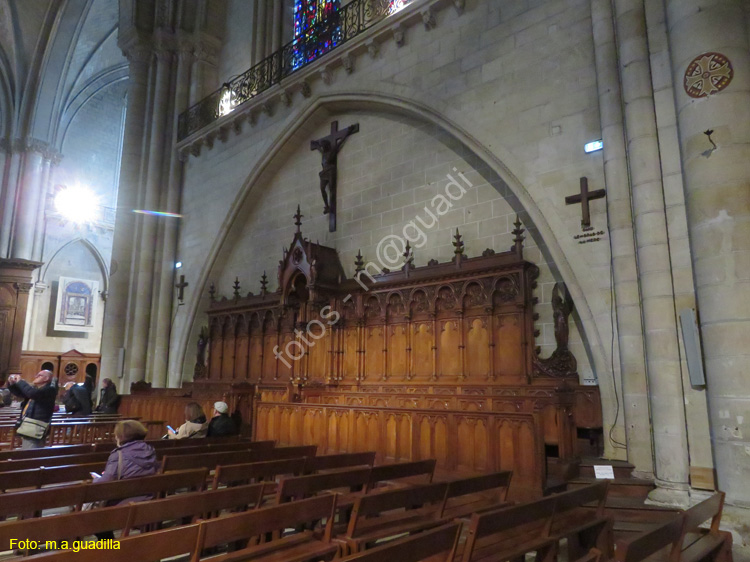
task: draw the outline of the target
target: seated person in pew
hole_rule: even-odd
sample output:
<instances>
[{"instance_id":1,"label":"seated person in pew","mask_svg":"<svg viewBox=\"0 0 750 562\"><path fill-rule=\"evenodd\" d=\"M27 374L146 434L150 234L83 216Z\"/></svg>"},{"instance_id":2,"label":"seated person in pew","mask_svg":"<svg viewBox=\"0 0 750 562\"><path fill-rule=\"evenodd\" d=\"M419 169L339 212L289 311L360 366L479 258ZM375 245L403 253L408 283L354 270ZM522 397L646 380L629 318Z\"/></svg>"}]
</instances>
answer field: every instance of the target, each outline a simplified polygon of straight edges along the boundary
<instances>
[{"instance_id":1,"label":"seated person in pew","mask_svg":"<svg viewBox=\"0 0 750 562\"><path fill-rule=\"evenodd\" d=\"M225 402L221 401L214 402L214 411L213 416L208 426L207 433L207 437L219 437L236 435L240 432L234 421L229 415L229 407Z\"/></svg>"},{"instance_id":2,"label":"seated person in pew","mask_svg":"<svg viewBox=\"0 0 750 562\"><path fill-rule=\"evenodd\" d=\"M114 433L117 445L110 455L102 475L97 477L93 474L95 483L134 478L156 474L161 464L157 460L154 448L144 441L148 431L144 425L135 420L122 420L115 425ZM149 500L152 496L139 496L122 500L108 501L105 506L124 505L128 503ZM99 539L115 538L112 532L96 534Z\"/></svg>"},{"instance_id":3,"label":"seated person in pew","mask_svg":"<svg viewBox=\"0 0 750 562\"><path fill-rule=\"evenodd\" d=\"M168 428L167 438L172 439L201 438L207 437L208 426L205 414L201 406L196 402L189 402L185 408L185 423L181 425L179 429L175 432L172 428Z\"/></svg>"},{"instance_id":4,"label":"seated person in pew","mask_svg":"<svg viewBox=\"0 0 750 562\"><path fill-rule=\"evenodd\" d=\"M111 379L106 378L102 380L102 389L101 387L99 402L95 410L97 412L105 414L116 414L120 403L120 397L117 392L116 386Z\"/></svg>"}]
</instances>

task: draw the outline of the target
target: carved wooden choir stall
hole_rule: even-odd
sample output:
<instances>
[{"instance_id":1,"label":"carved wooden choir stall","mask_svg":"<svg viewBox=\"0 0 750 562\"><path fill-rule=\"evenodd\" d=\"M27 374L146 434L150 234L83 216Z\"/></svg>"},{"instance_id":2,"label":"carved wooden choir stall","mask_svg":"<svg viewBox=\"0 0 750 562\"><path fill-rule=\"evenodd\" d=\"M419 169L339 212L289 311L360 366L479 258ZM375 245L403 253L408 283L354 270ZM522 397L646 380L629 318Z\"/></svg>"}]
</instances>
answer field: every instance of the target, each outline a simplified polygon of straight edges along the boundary
<instances>
[{"instance_id":1,"label":"carved wooden choir stall","mask_svg":"<svg viewBox=\"0 0 750 562\"><path fill-rule=\"evenodd\" d=\"M217 299L213 284L210 290L207 369L203 367L204 332L196 368L197 384L255 384L253 436L257 439L274 439L285 445L318 444L318 454L377 450L379 463L436 457L439 467L452 472L477 472L506 469L514 470L513 485L518 495L539 495L546 479L547 455L567 460L576 456L576 416L589 425L602 423L595 389L579 387L575 359L567 347L568 316L573 306L563 284L552 294L558 347L549 359L539 359L534 345L537 266L523 259L523 229L517 220L513 247L501 254L488 249L480 257L466 258L460 234L456 231L454 259L444 264L432 259L426 267L415 267L410 249L406 248L403 267L396 271L381 270L358 255L355 278L346 278L336 250L307 240L302 236L298 209L296 233L278 268L278 291L269 293L267 277L263 276L260 293L241 296L237 280L232 298ZM576 402L586 410L576 413Z\"/></svg>"}]
</instances>

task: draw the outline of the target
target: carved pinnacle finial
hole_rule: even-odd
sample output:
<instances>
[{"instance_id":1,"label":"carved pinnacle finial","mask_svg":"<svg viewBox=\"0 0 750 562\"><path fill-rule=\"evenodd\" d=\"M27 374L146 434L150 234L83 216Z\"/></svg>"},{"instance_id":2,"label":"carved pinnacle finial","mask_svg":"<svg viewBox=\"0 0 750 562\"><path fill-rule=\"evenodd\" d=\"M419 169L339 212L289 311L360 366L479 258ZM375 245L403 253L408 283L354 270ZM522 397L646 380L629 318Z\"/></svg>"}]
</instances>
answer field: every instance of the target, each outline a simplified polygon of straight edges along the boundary
<instances>
[{"instance_id":1,"label":"carved pinnacle finial","mask_svg":"<svg viewBox=\"0 0 750 562\"><path fill-rule=\"evenodd\" d=\"M364 262L363 257L361 253L361 249L359 249L355 261L355 275L360 272L364 270Z\"/></svg>"},{"instance_id":2,"label":"carved pinnacle finial","mask_svg":"<svg viewBox=\"0 0 750 562\"><path fill-rule=\"evenodd\" d=\"M264 296L267 294L267 288L268 282L266 272L265 270L261 278L261 295Z\"/></svg>"},{"instance_id":3,"label":"carved pinnacle finial","mask_svg":"<svg viewBox=\"0 0 750 562\"><path fill-rule=\"evenodd\" d=\"M301 233L301 218L305 215L302 215L300 210L300 206L298 203L296 215L294 215L295 221L294 225L295 224L297 228L297 233Z\"/></svg>"},{"instance_id":4,"label":"carved pinnacle finial","mask_svg":"<svg viewBox=\"0 0 750 562\"><path fill-rule=\"evenodd\" d=\"M514 235L514 249L519 256L522 254L524 237L523 235L524 231L522 224L518 215L517 214L514 224L515 228L512 232Z\"/></svg>"},{"instance_id":5,"label":"carved pinnacle finial","mask_svg":"<svg viewBox=\"0 0 750 562\"><path fill-rule=\"evenodd\" d=\"M216 289L214 283L212 282L210 283L209 292L209 297L211 302L214 302L215 300Z\"/></svg>"},{"instance_id":6,"label":"carved pinnacle finial","mask_svg":"<svg viewBox=\"0 0 750 562\"><path fill-rule=\"evenodd\" d=\"M459 232L459 228L456 228L456 233L453 238L454 238L454 242L452 243L455 249L453 254L458 255L464 256L464 242L462 241L462 237Z\"/></svg>"},{"instance_id":7,"label":"carved pinnacle finial","mask_svg":"<svg viewBox=\"0 0 750 562\"><path fill-rule=\"evenodd\" d=\"M234 297L235 299L239 299L240 295L240 284L239 279L237 276L233 285L234 289Z\"/></svg>"}]
</instances>

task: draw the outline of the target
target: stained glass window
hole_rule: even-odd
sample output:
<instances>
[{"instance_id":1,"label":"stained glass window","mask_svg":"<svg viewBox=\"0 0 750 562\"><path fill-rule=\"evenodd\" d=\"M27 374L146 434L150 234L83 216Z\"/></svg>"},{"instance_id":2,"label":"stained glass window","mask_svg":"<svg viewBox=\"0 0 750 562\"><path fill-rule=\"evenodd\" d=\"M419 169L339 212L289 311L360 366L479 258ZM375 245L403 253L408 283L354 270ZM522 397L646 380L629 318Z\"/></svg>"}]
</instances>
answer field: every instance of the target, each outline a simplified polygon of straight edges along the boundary
<instances>
[{"instance_id":1,"label":"stained glass window","mask_svg":"<svg viewBox=\"0 0 750 562\"><path fill-rule=\"evenodd\" d=\"M400 10L408 4L409 4L411 0L389 0L389 14L392 14Z\"/></svg>"},{"instance_id":2,"label":"stained glass window","mask_svg":"<svg viewBox=\"0 0 750 562\"><path fill-rule=\"evenodd\" d=\"M335 47L339 40L340 30L337 17L340 6L340 0L295 0L294 23L294 35L295 39L294 54L294 69L313 60Z\"/></svg>"}]
</instances>

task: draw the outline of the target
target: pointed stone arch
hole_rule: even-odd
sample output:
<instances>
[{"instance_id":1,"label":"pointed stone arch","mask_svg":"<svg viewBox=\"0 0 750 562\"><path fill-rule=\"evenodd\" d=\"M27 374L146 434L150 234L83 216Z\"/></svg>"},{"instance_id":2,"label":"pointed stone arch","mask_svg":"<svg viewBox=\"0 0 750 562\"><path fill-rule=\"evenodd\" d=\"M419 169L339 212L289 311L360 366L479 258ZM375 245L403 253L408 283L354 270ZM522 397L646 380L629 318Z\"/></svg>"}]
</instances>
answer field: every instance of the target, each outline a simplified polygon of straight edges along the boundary
<instances>
[{"instance_id":1,"label":"pointed stone arch","mask_svg":"<svg viewBox=\"0 0 750 562\"><path fill-rule=\"evenodd\" d=\"M186 329L176 334L173 343L173 362L170 366L170 374L180 371L193 324L201 306L206 307L207 301L204 295L210 276L222 267L222 261L241 221L257 200L257 190L263 189L287 158L289 147L303 141L307 134L332 116L342 111L359 110L405 117L434 127L456 142L485 165L516 198L519 212L528 217L525 227L532 227L536 235L545 243L550 262L559 276L567 285L575 302L579 320L587 340L595 372L606 375L600 386L605 426L615 421L615 389L604 339L596 324L590 301L601 297L585 292L542 210L521 181L528 173L508 151L498 146L487 147L474 135L447 117L452 111L442 112L421 102L391 93L375 93L368 91L317 95L287 119L282 133L266 149L243 183L200 269L201 275L196 284L197 288L184 310ZM624 432L622 415L616 424ZM617 453L610 450L608 442L606 453L616 457ZM499 192L501 186L490 181Z\"/></svg>"},{"instance_id":2,"label":"pointed stone arch","mask_svg":"<svg viewBox=\"0 0 750 562\"><path fill-rule=\"evenodd\" d=\"M100 269L103 281L101 292L105 295L108 291L109 285L109 268L100 252L92 242L87 239L82 237L78 237L63 244L55 251L42 267L39 282L47 282L46 276L50 266L60 254L70 247L75 244L81 244L94 258Z\"/></svg>"}]
</instances>

